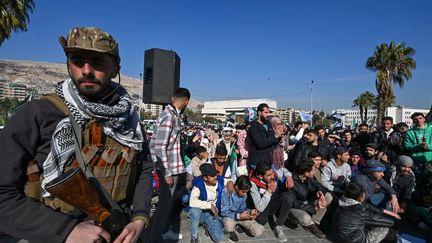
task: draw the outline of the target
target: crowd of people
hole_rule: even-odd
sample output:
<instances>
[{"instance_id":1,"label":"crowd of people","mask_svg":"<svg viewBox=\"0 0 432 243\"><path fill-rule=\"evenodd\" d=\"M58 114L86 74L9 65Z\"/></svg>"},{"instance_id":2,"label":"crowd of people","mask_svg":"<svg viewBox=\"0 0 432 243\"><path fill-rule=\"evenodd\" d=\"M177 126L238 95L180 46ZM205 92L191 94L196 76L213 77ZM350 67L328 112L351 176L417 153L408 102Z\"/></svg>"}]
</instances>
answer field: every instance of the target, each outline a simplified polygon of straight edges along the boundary
<instances>
[{"instance_id":1,"label":"crowd of people","mask_svg":"<svg viewBox=\"0 0 432 243\"><path fill-rule=\"evenodd\" d=\"M217 129L199 126L185 126L181 116L192 96L187 88L179 88L174 92L171 104L167 105L157 120L152 134L147 134L132 103L130 95L114 78L119 76L121 62L118 43L109 33L94 27L76 27L71 29L66 37L60 37L59 42L65 54L69 78L59 83L54 93L26 103L14 114L0 135L0 239L9 242L92 242L162 242L169 239L181 239L176 218L182 210L187 211L191 232L191 242L198 242L200 225L213 241L238 241L238 233L246 232L251 237L262 235L269 223L279 242L287 241L284 228L303 228L321 239L331 233L337 242L377 242L397 239L396 227L400 220L415 217L416 227L431 231L432 226L432 125L426 122L424 114L414 113L411 118L415 126L411 128L402 123L394 125L391 117L384 117L380 128L372 132L366 123L353 130L329 131L322 127L311 128L305 123L297 123L292 127L284 125L279 117L271 115L267 104L257 106L257 117L244 123ZM151 203L154 192L158 197L156 209L151 216Z\"/></svg>"},{"instance_id":2,"label":"crowd of people","mask_svg":"<svg viewBox=\"0 0 432 243\"><path fill-rule=\"evenodd\" d=\"M394 242L398 236L398 226L404 220L414 219L416 226L424 230L432 229L431 195L432 155L432 126L426 122L425 115L421 113L414 113L411 118L415 125L410 129L406 123L393 124L393 117L383 117L381 126L374 128L364 123L353 129L328 130L321 126L311 128L306 122L298 122L292 127L282 123L279 117L270 114L268 105L260 104L257 108L257 119L217 129L198 125L185 127L179 139L185 186L177 188L182 196L183 210L187 211L191 227L191 242L198 242L198 228L200 224L213 241L220 242L226 237L230 242L238 242L238 233L248 232L251 237L261 235L265 230L265 224L270 223L276 238L281 242L288 241L282 228L303 228L319 238L325 238L327 233L332 239L342 242ZM172 228L168 227L163 239L177 239L182 236ZM170 165L164 168L169 170Z\"/></svg>"}]
</instances>

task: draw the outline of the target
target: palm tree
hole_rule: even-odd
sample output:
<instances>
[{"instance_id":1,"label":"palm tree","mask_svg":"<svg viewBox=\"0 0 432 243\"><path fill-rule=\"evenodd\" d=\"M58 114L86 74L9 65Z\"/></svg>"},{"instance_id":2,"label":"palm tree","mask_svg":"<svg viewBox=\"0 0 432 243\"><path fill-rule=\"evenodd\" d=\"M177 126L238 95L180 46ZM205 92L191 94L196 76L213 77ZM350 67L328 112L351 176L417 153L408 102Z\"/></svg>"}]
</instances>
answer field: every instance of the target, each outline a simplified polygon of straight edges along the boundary
<instances>
[{"instance_id":1,"label":"palm tree","mask_svg":"<svg viewBox=\"0 0 432 243\"><path fill-rule=\"evenodd\" d=\"M392 81L402 87L403 87L405 82L412 78L412 70L416 68L416 62L412 57L415 53L414 49L410 47L406 47L404 42L397 44L391 41L390 46L384 43L376 47L376 49L373 55L367 59L366 68L372 71L376 72L376 81L375 83L378 94L377 98L378 124L379 124L384 116L386 110L391 104L395 97L393 92Z\"/></svg>"},{"instance_id":2,"label":"palm tree","mask_svg":"<svg viewBox=\"0 0 432 243\"><path fill-rule=\"evenodd\" d=\"M376 103L376 97L371 92L367 91L363 93L360 95L363 105L362 103L364 110L364 119L362 119L362 123L367 123L368 119L367 117L367 113L369 108L374 108Z\"/></svg>"},{"instance_id":3,"label":"palm tree","mask_svg":"<svg viewBox=\"0 0 432 243\"><path fill-rule=\"evenodd\" d=\"M351 107L359 107L359 111L360 115L361 123L364 123L363 116L364 109L363 105L363 101L361 95L360 95L354 100L353 101L353 106Z\"/></svg>"},{"instance_id":4,"label":"palm tree","mask_svg":"<svg viewBox=\"0 0 432 243\"><path fill-rule=\"evenodd\" d=\"M17 31L19 30L23 31L27 31L27 22L29 22L29 12L33 12L35 5L32 0L1 0L0 11L0 47L5 39L9 39L13 31Z\"/></svg>"}]
</instances>

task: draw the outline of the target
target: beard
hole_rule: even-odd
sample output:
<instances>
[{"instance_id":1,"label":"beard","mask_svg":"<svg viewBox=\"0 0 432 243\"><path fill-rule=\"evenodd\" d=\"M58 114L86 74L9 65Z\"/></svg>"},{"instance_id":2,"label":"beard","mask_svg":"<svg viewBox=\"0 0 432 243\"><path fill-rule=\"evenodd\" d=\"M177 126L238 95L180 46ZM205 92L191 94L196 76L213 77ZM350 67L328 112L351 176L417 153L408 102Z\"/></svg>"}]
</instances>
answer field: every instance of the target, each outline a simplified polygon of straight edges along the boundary
<instances>
[{"instance_id":1,"label":"beard","mask_svg":"<svg viewBox=\"0 0 432 243\"><path fill-rule=\"evenodd\" d=\"M95 78L89 77L84 77L77 79L73 79L73 81L79 93L80 94L86 98L90 100L95 101L99 100L104 94L106 90L109 85L110 81L103 81Z\"/></svg>"}]
</instances>

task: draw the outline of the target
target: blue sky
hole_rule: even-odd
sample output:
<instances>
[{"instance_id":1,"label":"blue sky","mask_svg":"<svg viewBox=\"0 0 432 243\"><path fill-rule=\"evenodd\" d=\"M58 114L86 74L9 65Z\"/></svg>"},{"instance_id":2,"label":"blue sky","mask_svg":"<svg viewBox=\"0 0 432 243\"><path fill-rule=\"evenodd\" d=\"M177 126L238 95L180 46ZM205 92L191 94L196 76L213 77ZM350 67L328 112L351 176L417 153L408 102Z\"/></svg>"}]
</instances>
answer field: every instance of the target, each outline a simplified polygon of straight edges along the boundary
<instances>
[{"instance_id":1,"label":"blue sky","mask_svg":"<svg viewBox=\"0 0 432 243\"><path fill-rule=\"evenodd\" d=\"M431 46L432 32L432 2L427 0L402 1L398 0L379 1L375 0L349 1L230 0L124 1L90 1L86 0L64 1L36 1L35 12L31 14L28 32L16 33L0 47L0 58L55 62L65 62L65 57L57 41L58 36L66 34L72 26L97 26L111 33L119 41L122 60L122 73L138 78L143 71L144 51L151 48L173 49L181 57L181 85L190 89L194 98L201 101L248 98L270 98L278 101L278 107L310 108L310 90L308 84L314 79L313 96L313 109L329 111L333 109L351 107L353 99L365 91L375 92L374 74L365 68L366 59L373 54L375 47L382 43L405 41L407 45L418 51L414 57L418 67L413 73L413 78L401 89L395 86L396 104L419 108L429 108L432 102L432 50Z\"/></svg>"}]
</instances>

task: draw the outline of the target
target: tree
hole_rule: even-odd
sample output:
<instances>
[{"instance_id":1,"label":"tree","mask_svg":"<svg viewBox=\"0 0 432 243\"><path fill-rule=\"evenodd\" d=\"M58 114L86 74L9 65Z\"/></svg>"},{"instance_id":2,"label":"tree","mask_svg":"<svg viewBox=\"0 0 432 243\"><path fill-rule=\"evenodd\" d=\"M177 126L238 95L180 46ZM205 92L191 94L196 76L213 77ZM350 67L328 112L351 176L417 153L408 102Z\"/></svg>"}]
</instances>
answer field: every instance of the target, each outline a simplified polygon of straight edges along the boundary
<instances>
[{"instance_id":1,"label":"tree","mask_svg":"<svg viewBox=\"0 0 432 243\"><path fill-rule=\"evenodd\" d=\"M35 5L32 0L1 0L0 9L0 47L5 39L9 39L12 33L12 32L23 31L27 31L27 22L29 22L29 12L33 12Z\"/></svg>"},{"instance_id":2,"label":"tree","mask_svg":"<svg viewBox=\"0 0 432 243\"><path fill-rule=\"evenodd\" d=\"M360 95L354 100L353 101L353 106L351 107L359 107L359 111L362 124L363 122L364 124L363 113L364 108L363 106L362 97Z\"/></svg>"},{"instance_id":3,"label":"tree","mask_svg":"<svg viewBox=\"0 0 432 243\"><path fill-rule=\"evenodd\" d=\"M375 107L376 99L375 95L368 91L361 93L353 102L353 107L359 107L359 108L361 123L367 123L367 113L369 108L371 108Z\"/></svg>"},{"instance_id":4,"label":"tree","mask_svg":"<svg viewBox=\"0 0 432 243\"><path fill-rule=\"evenodd\" d=\"M364 110L364 118L362 121L362 123L367 123L368 119L368 109L376 107L376 97L371 92L367 91L363 93L362 92L361 97L362 101Z\"/></svg>"},{"instance_id":5,"label":"tree","mask_svg":"<svg viewBox=\"0 0 432 243\"><path fill-rule=\"evenodd\" d=\"M401 88L404 86L405 82L412 78L412 72L416 67L416 62L412 57L415 53L414 49L410 47L406 47L404 42L397 44L391 41L390 46L384 43L376 47L376 49L373 55L367 59L366 68L377 73L375 83L378 95L376 100L376 104L378 112L378 123L381 123L382 118L384 117L385 111L391 104L395 98L393 90L392 83L398 84Z\"/></svg>"}]
</instances>

